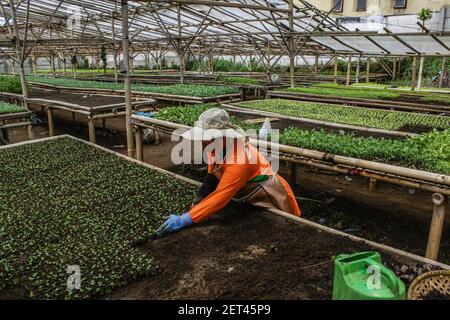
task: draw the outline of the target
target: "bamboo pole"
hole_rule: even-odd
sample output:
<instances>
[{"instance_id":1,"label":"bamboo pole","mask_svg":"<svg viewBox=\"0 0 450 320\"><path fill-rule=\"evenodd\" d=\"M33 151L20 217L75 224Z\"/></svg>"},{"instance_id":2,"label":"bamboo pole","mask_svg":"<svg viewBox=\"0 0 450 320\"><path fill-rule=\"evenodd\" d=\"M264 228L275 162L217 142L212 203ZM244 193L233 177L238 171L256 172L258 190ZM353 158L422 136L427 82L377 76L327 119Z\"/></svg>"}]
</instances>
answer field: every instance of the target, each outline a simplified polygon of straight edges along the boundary
<instances>
[{"instance_id":1,"label":"bamboo pole","mask_svg":"<svg viewBox=\"0 0 450 320\"><path fill-rule=\"evenodd\" d=\"M347 66L346 85L349 86L350 84L351 68L351 64L352 56L351 53L348 57Z\"/></svg>"},{"instance_id":2,"label":"bamboo pole","mask_svg":"<svg viewBox=\"0 0 450 320\"><path fill-rule=\"evenodd\" d=\"M118 82L118 76L117 57L117 51L116 46L117 45L113 44L113 62L114 76L115 82ZM111 21L112 39L114 43L115 41L115 30L114 15L115 14L111 13Z\"/></svg>"},{"instance_id":3,"label":"bamboo pole","mask_svg":"<svg viewBox=\"0 0 450 320\"><path fill-rule=\"evenodd\" d=\"M32 125L30 124L28 125L27 126L27 136L29 140L33 140L34 139L34 135Z\"/></svg>"},{"instance_id":4,"label":"bamboo pole","mask_svg":"<svg viewBox=\"0 0 450 320\"><path fill-rule=\"evenodd\" d=\"M50 59L51 63L51 67L53 76L56 76L55 60L55 57L53 53L51 53Z\"/></svg>"},{"instance_id":5,"label":"bamboo pole","mask_svg":"<svg viewBox=\"0 0 450 320\"><path fill-rule=\"evenodd\" d=\"M34 76L37 76L37 62L36 55L34 54L32 54L31 59L32 71Z\"/></svg>"},{"instance_id":6,"label":"bamboo pole","mask_svg":"<svg viewBox=\"0 0 450 320\"><path fill-rule=\"evenodd\" d=\"M416 72L417 56L414 56L412 62L412 72L411 87L411 91L414 91L416 87Z\"/></svg>"},{"instance_id":7,"label":"bamboo pole","mask_svg":"<svg viewBox=\"0 0 450 320\"><path fill-rule=\"evenodd\" d=\"M289 36L289 48L290 72L290 86L291 88L295 87L295 55L294 40L293 35ZM289 17L289 26L290 30L294 30L293 25L294 27L293 20L293 8L294 10L293 4L293 0L289 0L288 8L289 10L288 19Z\"/></svg>"},{"instance_id":8,"label":"bamboo pole","mask_svg":"<svg viewBox=\"0 0 450 320\"><path fill-rule=\"evenodd\" d=\"M426 258L433 260L437 260L438 256L445 216L446 206L446 199L443 195L435 192L432 196L433 209L433 213L429 235L428 240L426 252Z\"/></svg>"},{"instance_id":9,"label":"bamboo pole","mask_svg":"<svg viewBox=\"0 0 450 320\"><path fill-rule=\"evenodd\" d=\"M397 66L397 58L393 58L393 62L392 75L392 80L395 80L396 76Z\"/></svg>"},{"instance_id":10,"label":"bamboo pole","mask_svg":"<svg viewBox=\"0 0 450 320\"><path fill-rule=\"evenodd\" d=\"M77 70L76 55L73 55L71 59L72 67L73 78L76 79L77 77Z\"/></svg>"},{"instance_id":11,"label":"bamboo pole","mask_svg":"<svg viewBox=\"0 0 450 320\"><path fill-rule=\"evenodd\" d=\"M439 88L442 88L444 76L444 74L446 67L446 63L447 57L443 57L442 60L441 72L439 78Z\"/></svg>"},{"instance_id":12,"label":"bamboo pole","mask_svg":"<svg viewBox=\"0 0 450 320\"><path fill-rule=\"evenodd\" d=\"M143 151L142 134L141 129L139 126L135 126L134 128L136 145L136 159L140 161L143 161Z\"/></svg>"},{"instance_id":13,"label":"bamboo pole","mask_svg":"<svg viewBox=\"0 0 450 320\"><path fill-rule=\"evenodd\" d=\"M358 55L356 67L356 72L355 76L356 80L355 80L357 84L359 83L360 71L360 61L361 57L359 56Z\"/></svg>"},{"instance_id":14,"label":"bamboo pole","mask_svg":"<svg viewBox=\"0 0 450 320\"><path fill-rule=\"evenodd\" d=\"M182 34L181 21L181 6L179 3L177 6L177 18L178 34L179 38L177 40L177 54L179 59L180 65L180 84L184 84L185 61L185 50L183 50L182 45L181 38Z\"/></svg>"},{"instance_id":15,"label":"bamboo pole","mask_svg":"<svg viewBox=\"0 0 450 320\"><path fill-rule=\"evenodd\" d=\"M14 0L10 0L9 2L11 10L11 16L13 23L13 30L15 43L16 57L19 63L19 69L22 91L23 97L25 98L24 103L25 107L28 108L27 101L26 103L26 98L28 98L28 87L26 79L25 71L24 66L24 57L21 42L16 14L16 7L14 3ZM26 45L26 39L23 42L24 49ZM13 61L14 72L15 74L15 65ZM29 1L28 4L29 6Z\"/></svg>"},{"instance_id":16,"label":"bamboo pole","mask_svg":"<svg viewBox=\"0 0 450 320\"><path fill-rule=\"evenodd\" d=\"M370 63L371 65L370 57L367 57L366 66L366 83L369 83L370 81Z\"/></svg>"},{"instance_id":17,"label":"bamboo pole","mask_svg":"<svg viewBox=\"0 0 450 320\"><path fill-rule=\"evenodd\" d=\"M66 63L66 58L64 54L64 51L62 54L63 60L62 58L63 62L63 73L65 76L67 72Z\"/></svg>"},{"instance_id":18,"label":"bamboo pole","mask_svg":"<svg viewBox=\"0 0 450 320\"><path fill-rule=\"evenodd\" d=\"M422 86L423 72L424 62L424 58L423 55L420 59L419 68L418 81L417 86L417 90L420 91Z\"/></svg>"},{"instance_id":19,"label":"bamboo pole","mask_svg":"<svg viewBox=\"0 0 450 320\"><path fill-rule=\"evenodd\" d=\"M47 107L47 112L48 124L49 136L51 137L55 135L54 125L53 110L51 107Z\"/></svg>"},{"instance_id":20,"label":"bamboo pole","mask_svg":"<svg viewBox=\"0 0 450 320\"><path fill-rule=\"evenodd\" d=\"M96 142L95 126L94 119L92 117L88 117L88 122L89 140L90 142L95 144Z\"/></svg>"},{"instance_id":21,"label":"bamboo pole","mask_svg":"<svg viewBox=\"0 0 450 320\"><path fill-rule=\"evenodd\" d=\"M131 120L132 109L131 92L131 82L129 66L130 61L129 50L129 43L130 45L128 30L128 0L121 0L122 22L122 41L123 59L125 64L124 87L125 94L126 112L126 124L127 142L128 156L132 158L134 157L134 137L132 129Z\"/></svg>"},{"instance_id":22,"label":"bamboo pole","mask_svg":"<svg viewBox=\"0 0 450 320\"><path fill-rule=\"evenodd\" d=\"M334 62L334 83L337 84L338 82L338 55L335 55Z\"/></svg>"}]
</instances>

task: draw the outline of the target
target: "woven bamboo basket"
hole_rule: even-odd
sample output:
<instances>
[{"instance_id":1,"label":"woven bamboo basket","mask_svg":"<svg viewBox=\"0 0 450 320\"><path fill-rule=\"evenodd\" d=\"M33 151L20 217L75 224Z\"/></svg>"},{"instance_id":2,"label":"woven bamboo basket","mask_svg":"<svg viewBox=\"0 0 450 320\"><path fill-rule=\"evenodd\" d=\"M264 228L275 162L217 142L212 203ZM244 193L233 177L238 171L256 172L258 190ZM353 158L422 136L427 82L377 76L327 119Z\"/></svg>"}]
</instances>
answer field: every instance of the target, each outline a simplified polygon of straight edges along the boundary
<instances>
[{"instance_id":1,"label":"woven bamboo basket","mask_svg":"<svg viewBox=\"0 0 450 320\"><path fill-rule=\"evenodd\" d=\"M446 299L450 299L450 270L439 270L427 272L421 275L414 280L409 288L407 296L409 300L423 300L430 292L434 291L439 293L445 297Z\"/></svg>"}]
</instances>

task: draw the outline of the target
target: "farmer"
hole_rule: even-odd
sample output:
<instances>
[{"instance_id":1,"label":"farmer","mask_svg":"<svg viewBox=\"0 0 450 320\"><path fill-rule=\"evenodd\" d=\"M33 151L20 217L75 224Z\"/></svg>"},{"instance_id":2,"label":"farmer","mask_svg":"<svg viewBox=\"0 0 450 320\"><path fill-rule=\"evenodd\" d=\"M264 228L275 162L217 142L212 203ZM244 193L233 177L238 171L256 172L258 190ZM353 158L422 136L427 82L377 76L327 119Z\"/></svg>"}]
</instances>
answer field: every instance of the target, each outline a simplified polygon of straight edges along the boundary
<instances>
[{"instance_id":1,"label":"farmer","mask_svg":"<svg viewBox=\"0 0 450 320\"><path fill-rule=\"evenodd\" d=\"M183 138L189 141L202 141L202 148L208 155L208 172L189 211L181 215L171 214L168 218L159 228L156 233L160 237L183 228L202 221L228 204L233 197L241 201L257 206L267 208L274 207L297 216L301 213L292 190L287 182L280 176L273 172L270 164L259 151L248 142L248 138L243 130L231 124L229 115L224 109L212 108L202 113L193 128L182 134Z\"/></svg>"}]
</instances>

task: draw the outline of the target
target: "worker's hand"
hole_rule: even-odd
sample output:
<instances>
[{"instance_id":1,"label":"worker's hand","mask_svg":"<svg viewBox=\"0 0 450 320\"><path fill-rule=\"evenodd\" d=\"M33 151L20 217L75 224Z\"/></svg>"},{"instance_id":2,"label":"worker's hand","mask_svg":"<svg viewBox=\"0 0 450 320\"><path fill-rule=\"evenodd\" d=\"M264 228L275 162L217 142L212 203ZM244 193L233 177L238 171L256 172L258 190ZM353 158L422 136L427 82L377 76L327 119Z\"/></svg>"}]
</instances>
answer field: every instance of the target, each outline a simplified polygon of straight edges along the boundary
<instances>
[{"instance_id":1,"label":"worker's hand","mask_svg":"<svg viewBox=\"0 0 450 320\"><path fill-rule=\"evenodd\" d=\"M193 223L191 218L188 212L187 212L182 215L171 214L165 222L157 229L156 234L158 237L162 237L167 234L170 233L178 231L192 224Z\"/></svg>"}]
</instances>

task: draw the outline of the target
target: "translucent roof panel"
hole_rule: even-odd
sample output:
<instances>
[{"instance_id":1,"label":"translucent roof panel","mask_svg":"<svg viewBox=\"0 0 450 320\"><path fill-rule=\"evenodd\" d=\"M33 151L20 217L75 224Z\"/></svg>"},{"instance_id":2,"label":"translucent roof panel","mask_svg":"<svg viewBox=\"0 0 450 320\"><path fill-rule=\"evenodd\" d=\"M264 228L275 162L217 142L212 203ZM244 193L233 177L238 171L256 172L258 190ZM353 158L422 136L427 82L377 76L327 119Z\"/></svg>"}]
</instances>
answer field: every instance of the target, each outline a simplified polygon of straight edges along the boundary
<instances>
[{"instance_id":1,"label":"translucent roof panel","mask_svg":"<svg viewBox=\"0 0 450 320\"><path fill-rule=\"evenodd\" d=\"M426 35L421 36L419 35L413 36L403 35L399 37L412 47L413 47L418 51L424 54L430 55L437 54L441 55L442 54L448 54L448 50L447 50L430 36Z\"/></svg>"},{"instance_id":2,"label":"translucent roof panel","mask_svg":"<svg viewBox=\"0 0 450 320\"><path fill-rule=\"evenodd\" d=\"M441 40L447 47L450 47L450 36L443 36L438 38Z\"/></svg>"},{"instance_id":3,"label":"translucent roof panel","mask_svg":"<svg viewBox=\"0 0 450 320\"><path fill-rule=\"evenodd\" d=\"M355 36L337 36L336 38L343 42L343 43L347 44L353 48L369 54L380 54L384 53L381 49L369 40L366 38L362 36L357 35Z\"/></svg>"},{"instance_id":4,"label":"translucent roof panel","mask_svg":"<svg viewBox=\"0 0 450 320\"><path fill-rule=\"evenodd\" d=\"M352 49L342 44L338 41L329 36L326 36L322 37L311 37L311 39L328 47L332 49L332 50L341 51L353 51Z\"/></svg>"},{"instance_id":5,"label":"translucent roof panel","mask_svg":"<svg viewBox=\"0 0 450 320\"><path fill-rule=\"evenodd\" d=\"M369 37L372 39L381 46L392 54L397 55L414 54L414 51L413 51L409 48L400 42L392 36L384 35L377 35Z\"/></svg>"}]
</instances>

